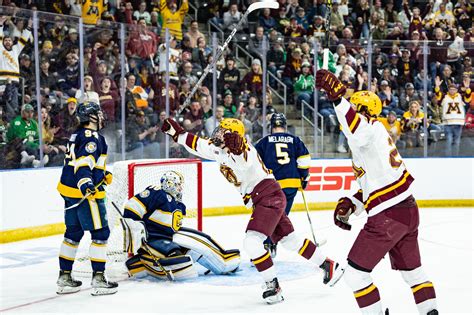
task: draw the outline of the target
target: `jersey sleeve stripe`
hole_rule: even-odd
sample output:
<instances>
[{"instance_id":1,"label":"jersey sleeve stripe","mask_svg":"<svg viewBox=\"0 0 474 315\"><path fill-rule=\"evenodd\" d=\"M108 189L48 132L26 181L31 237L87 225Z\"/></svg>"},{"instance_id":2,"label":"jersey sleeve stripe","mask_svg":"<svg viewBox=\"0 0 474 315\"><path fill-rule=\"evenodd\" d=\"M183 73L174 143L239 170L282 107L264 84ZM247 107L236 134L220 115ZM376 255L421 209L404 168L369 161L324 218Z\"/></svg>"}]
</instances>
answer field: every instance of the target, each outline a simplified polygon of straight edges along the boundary
<instances>
[{"instance_id":1,"label":"jersey sleeve stripe","mask_svg":"<svg viewBox=\"0 0 474 315\"><path fill-rule=\"evenodd\" d=\"M126 203L125 208L133 212L139 216L141 219L147 212L146 207L135 197L133 197Z\"/></svg>"},{"instance_id":2,"label":"jersey sleeve stripe","mask_svg":"<svg viewBox=\"0 0 474 315\"><path fill-rule=\"evenodd\" d=\"M371 193L365 203L365 207L367 212L382 203L396 196L401 194L407 190L410 186L414 179L413 178L410 173L405 170L400 178L393 183Z\"/></svg>"},{"instance_id":3,"label":"jersey sleeve stripe","mask_svg":"<svg viewBox=\"0 0 474 315\"><path fill-rule=\"evenodd\" d=\"M354 119L349 126L349 128L351 132L351 133L355 133L355 132L357 129L360 123L360 118L358 114L356 114Z\"/></svg>"},{"instance_id":4,"label":"jersey sleeve stripe","mask_svg":"<svg viewBox=\"0 0 474 315\"><path fill-rule=\"evenodd\" d=\"M309 154L305 155L303 155L297 158L297 167L301 169L307 169L310 167L311 159Z\"/></svg>"},{"instance_id":5,"label":"jersey sleeve stripe","mask_svg":"<svg viewBox=\"0 0 474 315\"><path fill-rule=\"evenodd\" d=\"M87 155L89 156L85 156L81 157L74 161L69 162L69 166L70 165L74 167L74 172L76 173L79 168L82 167L88 166L92 171L96 165L96 163L95 158L91 155Z\"/></svg>"},{"instance_id":6,"label":"jersey sleeve stripe","mask_svg":"<svg viewBox=\"0 0 474 315\"><path fill-rule=\"evenodd\" d=\"M185 143L185 145L194 150L196 150L198 137L195 135L191 133L187 133Z\"/></svg>"},{"instance_id":7,"label":"jersey sleeve stripe","mask_svg":"<svg viewBox=\"0 0 474 315\"><path fill-rule=\"evenodd\" d=\"M168 227L172 227L173 214L169 212L167 212L157 209L157 211L156 209L148 219L158 224Z\"/></svg>"}]
</instances>

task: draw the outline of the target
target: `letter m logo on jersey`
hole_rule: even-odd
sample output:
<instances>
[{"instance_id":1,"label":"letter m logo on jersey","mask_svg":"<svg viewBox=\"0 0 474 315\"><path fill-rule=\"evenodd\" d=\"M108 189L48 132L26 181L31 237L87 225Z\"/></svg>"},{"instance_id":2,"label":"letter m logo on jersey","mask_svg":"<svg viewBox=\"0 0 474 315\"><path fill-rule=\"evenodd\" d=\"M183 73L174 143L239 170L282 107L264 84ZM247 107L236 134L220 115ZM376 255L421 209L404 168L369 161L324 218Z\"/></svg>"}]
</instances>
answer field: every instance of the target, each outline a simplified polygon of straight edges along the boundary
<instances>
[{"instance_id":1,"label":"letter m logo on jersey","mask_svg":"<svg viewBox=\"0 0 474 315\"><path fill-rule=\"evenodd\" d=\"M448 107L446 113L447 114L451 114L449 113L456 112L457 114L461 114L461 109L460 111L459 103L457 102L450 102L449 104L448 102Z\"/></svg>"}]
</instances>

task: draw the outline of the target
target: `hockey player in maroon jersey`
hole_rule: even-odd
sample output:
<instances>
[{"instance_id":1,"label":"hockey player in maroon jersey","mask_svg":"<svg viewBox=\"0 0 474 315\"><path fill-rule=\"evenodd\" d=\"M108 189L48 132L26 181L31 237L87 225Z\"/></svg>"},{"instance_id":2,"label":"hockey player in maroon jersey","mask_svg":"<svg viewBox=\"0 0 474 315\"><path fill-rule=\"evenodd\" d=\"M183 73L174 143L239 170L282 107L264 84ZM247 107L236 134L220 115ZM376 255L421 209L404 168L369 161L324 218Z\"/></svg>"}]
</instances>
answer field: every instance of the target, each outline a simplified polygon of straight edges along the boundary
<instances>
[{"instance_id":1,"label":"hockey player in maroon jersey","mask_svg":"<svg viewBox=\"0 0 474 315\"><path fill-rule=\"evenodd\" d=\"M297 236L290 221L285 212L286 201L285 196L280 186L271 173L264 165L254 147L246 141L244 126L240 120L231 118L224 119L214 131L210 140L204 139L186 131L175 121L168 118L164 122L161 130L171 136L173 140L182 145L190 152L200 157L218 162L221 172L231 184L239 190L247 207L254 210L248 223L244 243L244 248L265 281L263 296L264 300L270 304L277 303L283 300L275 268L269 251L264 248L263 241L269 237L276 243L278 242L288 250L295 251L323 270L324 276L323 282L332 286L342 277L343 271L338 264L326 257L318 246L309 240Z\"/></svg>"},{"instance_id":2,"label":"hockey player in maroon jersey","mask_svg":"<svg viewBox=\"0 0 474 315\"><path fill-rule=\"evenodd\" d=\"M334 223L344 230L350 230L349 218L352 213L359 214L365 209L368 214L368 220L355 241L348 255L348 266L345 271L344 278L353 291L359 306L363 314L383 314L379 292L371 277L371 271L388 252L393 269L400 271L405 282L410 286L420 314L438 315L434 286L422 269L417 237L418 237L419 214L417 205L410 188L413 178L406 168L392 140L384 127L376 118L381 113L382 105L377 95L368 91L360 91L352 95L350 102L343 98L347 89L333 74L326 70L319 70L316 75L316 87L326 92L329 100L333 102L337 116L352 153L352 164L356 179L361 189L353 196L340 198L334 213Z\"/></svg>"}]
</instances>

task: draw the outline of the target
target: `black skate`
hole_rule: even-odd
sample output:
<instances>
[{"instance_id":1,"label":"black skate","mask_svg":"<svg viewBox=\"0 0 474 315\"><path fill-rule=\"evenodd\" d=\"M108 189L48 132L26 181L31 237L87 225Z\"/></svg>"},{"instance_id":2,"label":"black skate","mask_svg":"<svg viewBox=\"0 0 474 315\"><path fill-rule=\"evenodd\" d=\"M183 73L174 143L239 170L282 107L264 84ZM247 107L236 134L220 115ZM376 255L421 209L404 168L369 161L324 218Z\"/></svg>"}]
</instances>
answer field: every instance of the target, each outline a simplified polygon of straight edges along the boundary
<instances>
[{"instance_id":1,"label":"black skate","mask_svg":"<svg viewBox=\"0 0 474 315\"><path fill-rule=\"evenodd\" d=\"M104 295L108 295L113 294L117 292L118 284L115 282L110 282L105 279L104 272L94 272L93 275L91 284L92 286L92 290L91 295L95 296Z\"/></svg>"},{"instance_id":2,"label":"black skate","mask_svg":"<svg viewBox=\"0 0 474 315\"><path fill-rule=\"evenodd\" d=\"M328 285L332 287L333 286L342 278L344 271L344 269L340 267L338 263L335 262L328 258L326 258L326 259L320 266L320 267L324 272L323 283Z\"/></svg>"},{"instance_id":3,"label":"black skate","mask_svg":"<svg viewBox=\"0 0 474 315\"><path fill-rule=\"evenodd\" d=\"M284 300L284 299L281 293L282 291L280 286L279 285L277 278L272 279L274 280L265 283L264 287L264 291L262 296L264 300L265 300L267 304L273 304L278 303Z\"/></svg>"},{"instance_id":4,"label":"black skate","mask_svg":"<svg viewBox=\"0 0 474 315\"><path fill-rule=\"evenodd\" d=\"M277 244L269 243L265 243L264 246L265 250L269 251L271 256L271 258L275 258L277 254Z\"/></svg>"},{"instance_id":5,"label":"black skate","mask_svg":"<svg viewBox=\"0 0 474 315\"><path fill-rule=\"evenodd\" d=\"M81 281L74 280L71 275L71 271L66 271L60 270L60 272L59 277L57 281L57 285L58 285L56 293L59 294L65 294L74 293L80 291L82 283Z\"/></svg>"},{"instance_id":6,"label":"black skate","mask_svg":"<svg viewBox=\"0 0 474 315\"><path fill-rule=\"evenodd\" d=\"M438 311L435 309L430 311L426 314L429 315L438 315Z\"/></svg>"}]
</instances>

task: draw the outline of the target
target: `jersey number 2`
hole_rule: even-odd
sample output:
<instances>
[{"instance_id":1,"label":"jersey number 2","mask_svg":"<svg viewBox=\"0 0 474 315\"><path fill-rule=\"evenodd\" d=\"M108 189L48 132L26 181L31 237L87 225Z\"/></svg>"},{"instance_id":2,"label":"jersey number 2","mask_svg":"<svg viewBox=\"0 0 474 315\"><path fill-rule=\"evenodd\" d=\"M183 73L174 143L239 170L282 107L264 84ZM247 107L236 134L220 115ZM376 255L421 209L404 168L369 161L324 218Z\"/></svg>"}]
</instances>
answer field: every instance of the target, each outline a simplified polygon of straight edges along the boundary
<instances>
[{"instance_id":1,"label":"jersey number 2","mask_svg":"<svg viewBox=\"0 0 474 315\"><path fill-rule=\"evenodd\" d=\"M276 143L275 146L276 154L278 163L282 165L288 164L290 161L289 154L287 151L283 151L283 149L288 149L288 144L284 143Z\"/></svg>"}]
</instances>

